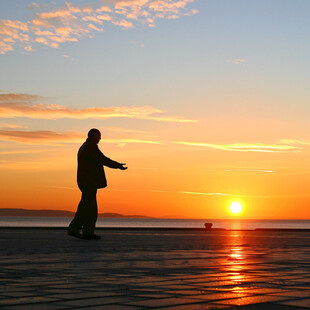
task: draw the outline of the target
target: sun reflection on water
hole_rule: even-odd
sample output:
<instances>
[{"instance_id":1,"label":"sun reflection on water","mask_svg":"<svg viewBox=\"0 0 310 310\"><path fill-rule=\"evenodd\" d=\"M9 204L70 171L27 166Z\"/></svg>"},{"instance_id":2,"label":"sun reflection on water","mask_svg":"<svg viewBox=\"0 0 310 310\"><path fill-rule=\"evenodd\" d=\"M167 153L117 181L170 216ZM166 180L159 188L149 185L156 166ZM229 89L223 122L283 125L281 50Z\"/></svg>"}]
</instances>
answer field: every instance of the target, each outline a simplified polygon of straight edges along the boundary
<instances>
[{"instance_id":1,"label":"sun reflection on water","mask_svg":"<svg viewBox=\"0 0 310 310\"><path fill-rule=\"evenodd\" d=\"M228 263L226 267L229 274L229 280L231 281L231 285L236 285L238 286L232 287L231 291L242 294L245 293L245 289L241 286L246 280L246 276L244 272L246 265L246 261L243 247L241 246L243 237L242 232L238 232L234 231L236 232L231 232L230 237L230 249L228 255Z\"/></svg>"},{"instance_id":2,"label":"sun reflection on water","mask_svg":"<svg viewBox=\"0 0 310 310\"><path fill-rule=\"evenodd\" d=\"M228 231L221 234L223 242L215 263L216 273L212 273L210 281L204 284L206 291L216 291L216 298L223 299L223 303L237 305L245 305L249 303L253 303L260 302L260 298L262 298L261 291L261 283L257 284L257 278L253 262L257 262L257 256L252 254L258 251L249 248L249 235L243 231Z\"/></svg>"},{"instance_id":3,"label":"sun reflection on water","mask_svg":"<svg viewBox=\"0 0 310 310\"><path fill-rule=\"evenodd\" d=\"M231 228L229 229L234 230L241 230L242 228L242 224L238 221L233 221L231 224Z\"/></svg>"}]
</instances>

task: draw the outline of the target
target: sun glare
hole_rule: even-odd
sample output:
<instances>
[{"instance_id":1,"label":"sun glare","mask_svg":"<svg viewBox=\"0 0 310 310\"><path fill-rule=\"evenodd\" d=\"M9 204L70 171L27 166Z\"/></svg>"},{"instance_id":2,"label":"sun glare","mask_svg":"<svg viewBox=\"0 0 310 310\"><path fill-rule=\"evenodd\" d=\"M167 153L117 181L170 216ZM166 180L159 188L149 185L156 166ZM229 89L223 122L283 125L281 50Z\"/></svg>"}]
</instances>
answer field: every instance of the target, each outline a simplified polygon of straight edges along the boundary
<instances>
[{"instance_id":1,"label":"sun glare","mask_svg":"<svg viewBox=\"0 0 310 310\"><path fill-rule=\"evenodd\" d=\"M231 203L229 208L231 212L235 214L239 214L242 210L242 206L241 203L237 202L233 202Z\"/></svg>"}]
</instances>

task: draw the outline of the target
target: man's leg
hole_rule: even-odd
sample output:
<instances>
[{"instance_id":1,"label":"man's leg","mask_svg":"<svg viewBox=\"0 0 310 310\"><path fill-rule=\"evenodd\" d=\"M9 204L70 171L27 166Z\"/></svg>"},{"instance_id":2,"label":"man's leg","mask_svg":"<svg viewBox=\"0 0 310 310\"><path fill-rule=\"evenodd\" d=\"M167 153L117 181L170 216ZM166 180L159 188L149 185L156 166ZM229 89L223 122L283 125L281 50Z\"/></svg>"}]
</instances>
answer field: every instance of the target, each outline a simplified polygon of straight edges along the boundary
<instances>
[{"instance_id":1,"label":"man's leg","mask_svg":"<svg viewBox=\"0 0 310 310\"><path fill-rule=\"evenodd\" d=\"M97 198L96 200L97 189L95 188L87 188L87 190L83 191L83 194L87 203L87 207L83 223L83 235L87 236L94 235L96 221L98 212L97 205Z\"/></svg>"},{"instance_id":2,"label":"man's leg","mask_svg":"<svg viewBox=\"0 0 310 310\"><path fill-rule=\"evenodd\" d=\"M74 217L69 226L67 230L68 234L74 235L72 234L78 234L83 225L85 210L87 207L87 200L85 199L85 195L83 195L83 191L80 187L81 193L81 198L76 212Z\"/></svg>"}]
</instances>

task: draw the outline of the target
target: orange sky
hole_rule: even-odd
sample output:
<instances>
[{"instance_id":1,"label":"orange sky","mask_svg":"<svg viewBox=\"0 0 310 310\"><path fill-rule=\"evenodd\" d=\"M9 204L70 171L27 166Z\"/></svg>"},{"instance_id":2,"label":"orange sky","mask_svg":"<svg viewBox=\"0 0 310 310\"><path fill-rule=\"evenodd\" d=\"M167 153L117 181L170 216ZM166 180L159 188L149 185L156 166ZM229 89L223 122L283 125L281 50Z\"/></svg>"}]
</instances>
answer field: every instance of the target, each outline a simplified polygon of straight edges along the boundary
<instances>
[{"instance_id":1,"label":"orange sky","mask_svg":"<svg viewBox=\"0 0 310 310\"><path fill-rule=\"evenodd\" d=\"M309 178L309 166L306 162L308 154L304 152L280 152L276 153L231 151L208 149L199 147L168 144L162 145L141 145L133 143L123 146L105 144L103 139L99 146L106 155L121 162L126 162L130 169L123 171L106 168L109 187L98 191L99 212L113 212L125 214L139 214L157 217L206 218L229 218L233 216L227 212L227 203L236 200L243 202L244 212L237 218L310 218L309 207L310 198L307 193ZM80 194L75 182L76 168L76 152L80 144L71 144L64 146L54 146L38 152L5 155L11 160L6 163L2 162L1 195L2 206L14 208L75 210L79 199Z\"/></svg>"}]
</instances>

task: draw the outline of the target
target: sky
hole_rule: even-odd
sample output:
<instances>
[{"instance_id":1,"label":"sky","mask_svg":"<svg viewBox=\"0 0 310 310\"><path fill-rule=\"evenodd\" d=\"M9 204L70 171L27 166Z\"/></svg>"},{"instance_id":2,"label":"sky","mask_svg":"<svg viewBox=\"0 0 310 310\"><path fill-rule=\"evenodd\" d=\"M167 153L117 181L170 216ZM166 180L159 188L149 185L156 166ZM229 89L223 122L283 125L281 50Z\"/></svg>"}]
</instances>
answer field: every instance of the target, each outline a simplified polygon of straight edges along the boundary
<instances>
[{"instance_id":1,"label":"sky","mask_svg":"<svg viewBox=\"0 0 310 310\"><path fill-rule=\"evenodd\" d=\"M310 80L309 1L305 0L233 0L158 0L28 1L0 1L0 208L49 209L75 211L80 197L76 183L77 151L86 138L89 129L98 128L103 135L99 147L107 157L127 164L129 170L123 171L106 168L108 187L98 191L99 211L160 217L189 218L310 219L310 134L310 97L309 84ZM233 215L228 209L230 203L238 201L243 207L241 214Z\"/></svg>"}]
</instances>

